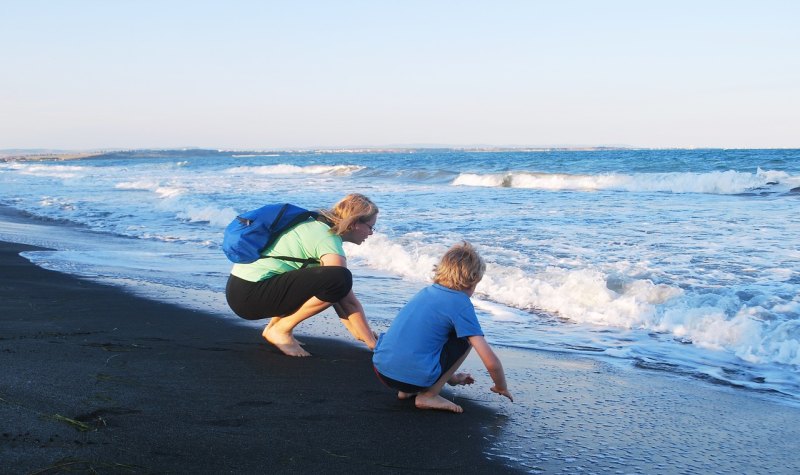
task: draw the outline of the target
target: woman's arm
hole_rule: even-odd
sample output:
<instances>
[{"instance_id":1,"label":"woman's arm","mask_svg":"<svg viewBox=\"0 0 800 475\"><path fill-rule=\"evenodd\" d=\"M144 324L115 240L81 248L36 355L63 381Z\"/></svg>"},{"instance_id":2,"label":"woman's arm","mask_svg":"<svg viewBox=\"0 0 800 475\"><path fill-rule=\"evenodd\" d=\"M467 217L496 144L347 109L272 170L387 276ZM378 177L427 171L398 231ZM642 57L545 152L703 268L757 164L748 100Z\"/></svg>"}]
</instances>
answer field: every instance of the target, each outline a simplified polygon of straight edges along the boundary
<instances>
[{"instance_id":1,"label":"woman's arm","mask_svg":"<svg viewBox=\"0 0 800 475\"><path fill-rule=\"evenodd\" d=\"M508 389L503 367L501 362L489 345L483 336L470 336L468 338L470 343L477 353L492 378L494 385L490 390L508 398L513 402L513 398Z\"/></svg>"},{"instance_id":2,"label":"woman's arm","mask_svg":"<svg viewBox=\"0 0 800 475\"><path fill-rule=\"evenodd\" d=\"M341 300L333 304L334 309L341 319L343 323L353 336L357 339L363 342L373 351L377 343L376 336L370 327L365 315L363 307L352 290ZM324 254L320 260L322 266L336 266L347 267L345 257L337 254Z\"/></svg>"}]
</instances>

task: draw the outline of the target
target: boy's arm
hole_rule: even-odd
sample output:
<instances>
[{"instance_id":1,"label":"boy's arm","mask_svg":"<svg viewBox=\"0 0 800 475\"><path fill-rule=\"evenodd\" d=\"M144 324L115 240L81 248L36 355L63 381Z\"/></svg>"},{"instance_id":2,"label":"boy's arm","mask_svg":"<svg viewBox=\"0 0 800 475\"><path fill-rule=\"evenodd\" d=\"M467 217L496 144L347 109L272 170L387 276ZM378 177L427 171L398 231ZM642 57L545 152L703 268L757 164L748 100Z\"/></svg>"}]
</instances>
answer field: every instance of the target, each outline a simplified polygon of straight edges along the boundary
<instances>
[{"instance_id":1,"label":"boy's arm","mask_svg":"<svg viewBox=\"0 0 800 475\"><path fill-rule=\"evenodd\" d=\"M513 397L508 389L502 364L483 336L470 336L468 338L470 343L477 353L490 375L494 383L491 391L497 393L506 397L513 402Z\"/></svg>"}]
</instances>

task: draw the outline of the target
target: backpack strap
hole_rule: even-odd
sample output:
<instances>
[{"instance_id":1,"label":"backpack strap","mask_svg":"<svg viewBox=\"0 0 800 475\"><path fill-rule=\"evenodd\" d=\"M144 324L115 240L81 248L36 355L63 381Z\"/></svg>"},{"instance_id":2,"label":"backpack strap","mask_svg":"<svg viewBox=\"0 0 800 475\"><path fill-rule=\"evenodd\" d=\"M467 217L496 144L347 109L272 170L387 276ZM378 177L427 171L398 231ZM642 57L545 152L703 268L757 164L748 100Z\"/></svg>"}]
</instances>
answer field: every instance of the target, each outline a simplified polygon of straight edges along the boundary
<instances>
[{"instance_id":1,"label":"backpack strap","mask_svg":"<svg viewBox=\"0 0 800 475\"><path fill-rule=\"evenodd\" d=\"M311 264L317 264L321 261L315 258L299 258L287 256L262 256L262 258L272 258L280 260L295 262L302 263L301 269L305 268Z\"/></svg>"}]
</instances>

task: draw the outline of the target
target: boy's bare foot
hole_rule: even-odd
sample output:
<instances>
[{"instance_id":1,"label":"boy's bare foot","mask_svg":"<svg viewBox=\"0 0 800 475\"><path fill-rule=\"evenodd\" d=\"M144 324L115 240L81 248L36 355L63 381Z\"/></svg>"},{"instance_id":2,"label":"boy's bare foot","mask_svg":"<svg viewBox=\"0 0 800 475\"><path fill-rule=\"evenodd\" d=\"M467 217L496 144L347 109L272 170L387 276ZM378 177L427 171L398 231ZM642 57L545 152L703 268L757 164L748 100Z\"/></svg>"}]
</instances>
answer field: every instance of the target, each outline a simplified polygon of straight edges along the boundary
<instances>
[{"instance_id":1,"label":"boy's bare foot","mask_svg":"<svg viewBox=\"0 0 800 475\"><path fill-rule=\"evenodd\" d=\"M416 408L423 409L443 410L458 413L462 413L464 408L438 395L434 396L425 396L421 394L418 394L415 401Z\"/></svg>"},{"instance_id":2,"label":"boy's bare foot","mask_svg":"<svg viewBox=\"0 0 800 475\"><path fill-rule=\"evenodd\" d=\"M398 391L397 398L401 400L406 400L415 397L419 393L409 393L401 391Z\"/></svg>"},{"instance_id":3,"label":"boy's bare foot","mask_svg":"<svg viewBox=\"0 0 800 475\"><path fill-rule=\"evenodd\" d=\"M449 379L447 383L452 386L461 385L469 385L475 382L474 378L468 373L456 373Z\"/></svg>"},{"instance_id":4,"label":"boy's bare foot","mask_svg":"<svg viewBox=\"0 0 800 475\"><path fill-rule=\"evenodd\" d=\"M290 356L302 357L311 356L311 354L302 348L299 342L295 339L291 333L285 333L281 332L273 326L269 325L265 329L262 335L267 341L277 347L283 353Z\"/></svg>"}]
</instances>

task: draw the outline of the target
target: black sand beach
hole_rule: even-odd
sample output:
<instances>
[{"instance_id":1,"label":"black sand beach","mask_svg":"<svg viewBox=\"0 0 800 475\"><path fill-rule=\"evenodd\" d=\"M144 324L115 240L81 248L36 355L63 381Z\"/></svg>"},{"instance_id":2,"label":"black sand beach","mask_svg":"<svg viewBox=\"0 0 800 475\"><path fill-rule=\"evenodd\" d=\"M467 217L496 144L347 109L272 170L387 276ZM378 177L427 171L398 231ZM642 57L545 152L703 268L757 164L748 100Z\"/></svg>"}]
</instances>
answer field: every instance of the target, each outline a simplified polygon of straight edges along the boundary
<instances>
[{"instance_id":1,"label":"black sand beach","mask_svg":"<svg viewBox=\"0 0 800 475\"><path fill-rule=\"evenodd\" d=\"M753 391L713 384L671 372L639 368L628 363L563 353L495 348L504 363L515 402L511 404L488 391L490 380L473 353L463 367L477 377L476 385L445 390L466 412L461 415L415 409L410 401L399 401L374 378L367 349L351 343L337 323L322 316L297 330L313 358L289 358L264 342L256 328L234 324L218 316L139 298L115 288L38 268L17 254L33 246L0 243L0 368L0 474L95 473L413 473L786 474L800 473L800 410L797 403ZM331 324L341 331L341 338L319 338L330 333Z\"/></svg>"},{"instance_id":2,"label":"black sand beach","mask_svg":"<svg viewBox=\"0 0 800 475\"><path fill-rule=\"evenodd\" d=\"M399 401L373 377L369 351L344 341L303 336L312 358L288 358L264 342L257 330L231 324L213 316L135 297L117 289L38 268L17 254L30 246L3 243L0 247L0 292L2 299L0 366L3 370L0 386L0 472L21 474L96 473L497 473L513 471L484 456L487 441L482 435L497 416L493 409L462 400L466 415L414 410L410 401Z\"/></svg>"}]
</instances>

